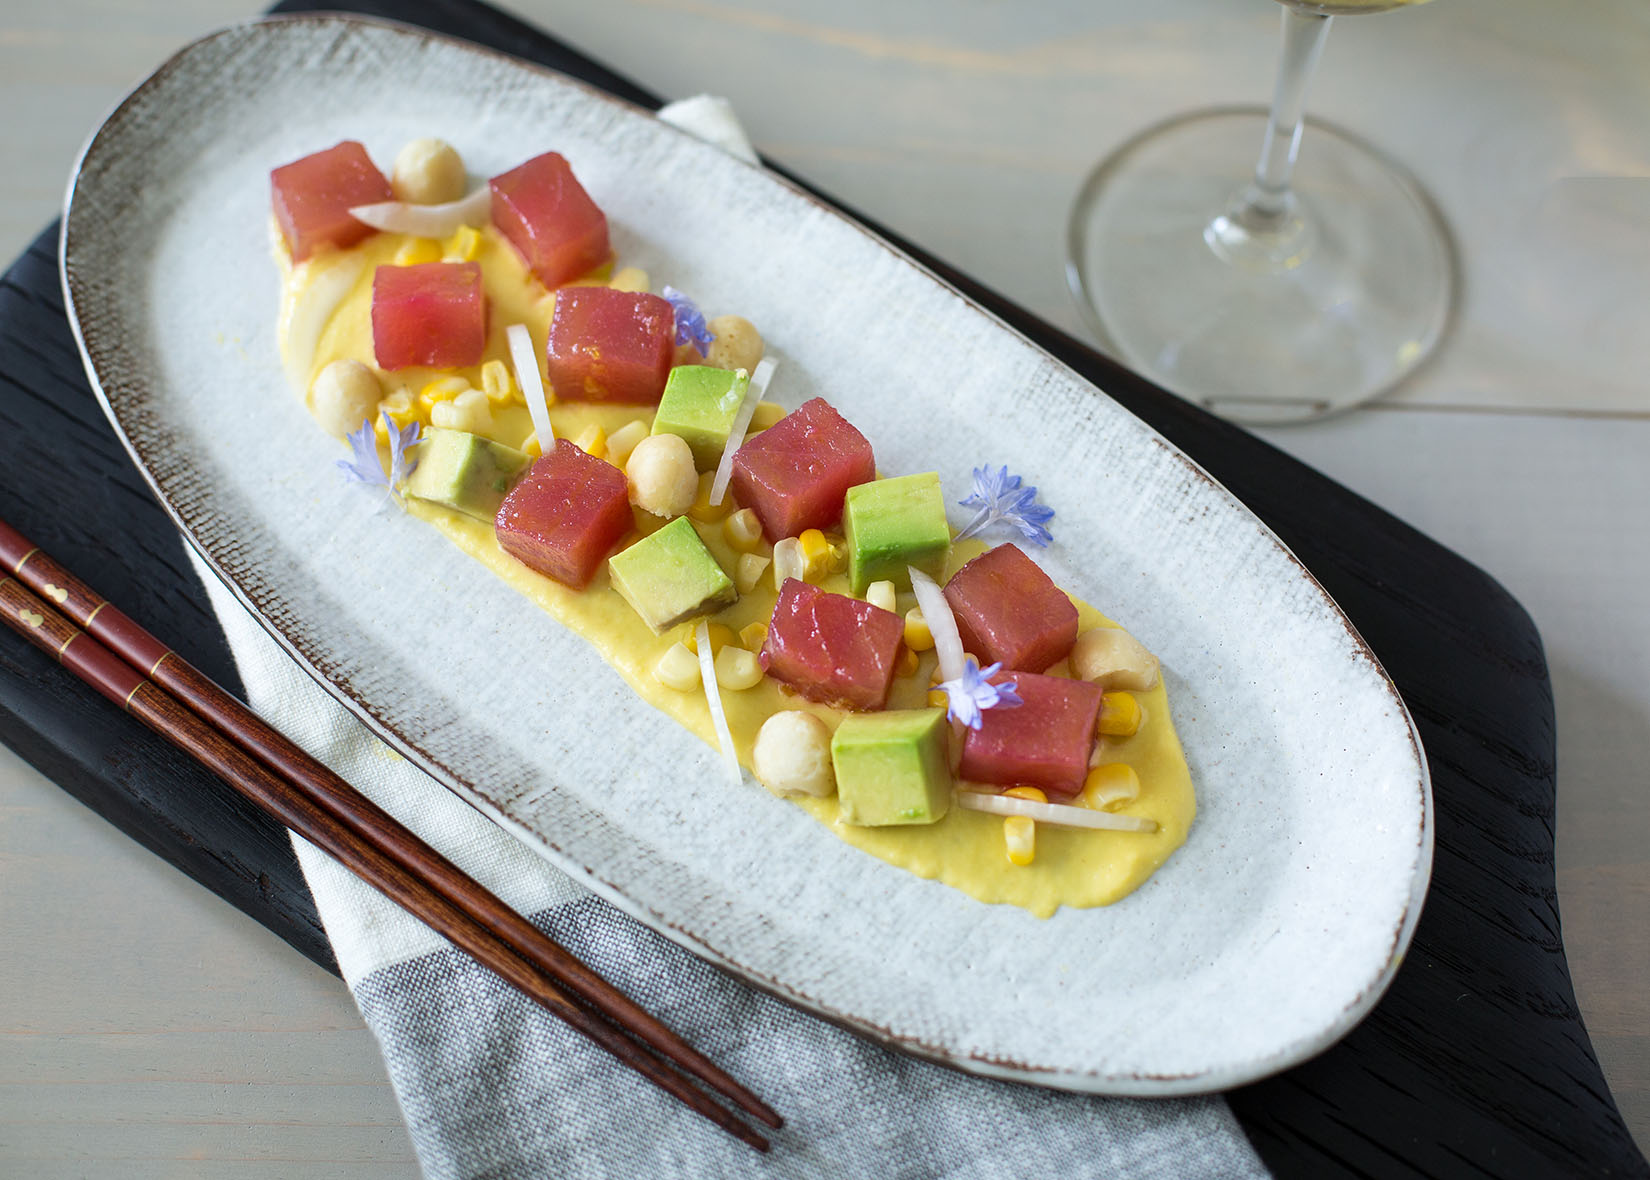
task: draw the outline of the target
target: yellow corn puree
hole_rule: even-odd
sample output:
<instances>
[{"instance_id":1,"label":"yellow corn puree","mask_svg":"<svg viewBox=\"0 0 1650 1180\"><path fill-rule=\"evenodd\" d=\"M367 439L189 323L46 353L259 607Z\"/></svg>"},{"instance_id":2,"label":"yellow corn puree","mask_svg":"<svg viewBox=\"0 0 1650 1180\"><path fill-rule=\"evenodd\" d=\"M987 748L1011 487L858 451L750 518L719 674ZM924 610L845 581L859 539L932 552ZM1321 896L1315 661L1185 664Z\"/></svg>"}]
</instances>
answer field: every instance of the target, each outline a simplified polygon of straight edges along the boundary
<instances>
[{"instance_id":1,"label":"yellow corn puree","mask_svg":"<svg viewBox=\"0 0 1650 1180\"><path fill-rule=\"evenodd\" d=\"M1191 781L1160 678L1156 687L1137 696L1144 722L1132 737L1105 737L1101 762L1125 762L1139 774L1140 795L1114 811L1156 820L1156 833L1075 830L1037 823L1031 864L1012 864L1005 848L1005 818L955 807L936 824L862 828L837 822L836 798L799 798L795 802L841 840L919 876L936 879L983 902L1012 904L1045 918L1062 905L1081 908L1110 904L1133 891L1184 842L1196 809ZM513 323L527 324L542 358L554 297L532 279L511 246L489 226L479 231L462 230L445 243L382 232L346 251L322 254L295 268L277 244L284 281L280 338L283 362L308 384L325 365L344 357L374 363L370 311L373 269L398 262L472 259L481 263L489 306L489 334L484 364L461 370L404 369L381 374L386 400L398 421L430 421L435 403L453 398L461 383L487 392L493 426L484 434L518 448L534 433L528 412L512 380L501 389L498 362L510 365L504 330ZM440 529L453 543L590 642L644 699L716 747L710 714L701 689L673 690L657 680L653 669L667 649L689 637L692 623L656 636L611 587L605 566L587 588L577 592L532 571L498 548L492 525L410 497L406 510ZM784 692L765 676L754 688L721 694L741 764L751 767L753 743L763 720L780 709L806 709L834 728L843 713ZM636 419L651 424L652 407L555 403L549 412L557 433L601 455L607 440ZM736 637L770 618L777 596L770 567L754 588L716 616ZM326 321L313 356L290 328L316 313L305 301L327 299L328 272L355 266L360 271ZM888 708L924 707L936 656L929 649L917 659L914 673L896 678ZM741 553L727 540L725 519L697 509L689 514L710 550L732 577ZM828 591L849 593L845 573L818 573L834 563L817 552L806 552L812 580ZM971 540L954 546L947 575L990 546ZM1098 611L1078 601L1081 630L1111 625ZM666 522L637 510L637 529L647 533ZM729 808L752 805L729 786ZM916 604L906 591L895 604L902 615ZM620 272L614 285L632 285L636 271ZM809 536L803 549L817 549L820 541Z\"/></svg>"}]
</instances>

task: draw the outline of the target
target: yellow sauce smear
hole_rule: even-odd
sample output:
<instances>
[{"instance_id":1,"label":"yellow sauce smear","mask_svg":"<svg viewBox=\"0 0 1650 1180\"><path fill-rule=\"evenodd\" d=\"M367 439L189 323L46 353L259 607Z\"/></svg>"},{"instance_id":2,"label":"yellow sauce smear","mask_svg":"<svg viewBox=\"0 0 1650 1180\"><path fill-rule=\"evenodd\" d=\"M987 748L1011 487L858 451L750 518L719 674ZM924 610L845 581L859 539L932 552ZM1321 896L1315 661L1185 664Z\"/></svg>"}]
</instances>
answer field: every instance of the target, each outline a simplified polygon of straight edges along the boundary
<instances>
[{"instance_id":1,"label":"yellow sauce smear","mask_svg":"<svg viewBox=\"0 0 1650 1180\"><path fill-rule=\"evenodd\" d=\"M1063 905L1082 908L1111 904L1135 890L1184 842L1197 806L1161 679L1151 691L1137 694L1146 721L1130 739L1104 738L1102 761L1128 763L1141 779L1140 797L1113 810L1156 820L1155 834L1037 827L1035 862L1024 867L1008 862L1001 817L953 807L941 821L927 825L860 827L838 823L836 799L800 799L795 802L839 838L892 865L944 883L983 902L1013 904L1043 918ZM499 549L492 526L434 504L408 498L407 511L440 529L454 544L592 644L642 698L715 747L716 739L703 693L674 691L657 681L651 670L669 646L686 638L692 624L656 636L610 586L605 567L584 591L574 591L531 570ZM294 269L277 249L285 280L281 326L282 361L311 376L336 358L373 362L370 304L373 268L392 263L409 238L385 233L339 254L322 255ZM529 277L512 248L487 228L479 252L490 309L486 359L510 360L504 330L513 323L527 324L541 357L554 299ZM807 709L834 727L843 713L793 696L766 677L752 690L721 692L740 762L749 769L755 737L764 719L780 709ZM593 422L609 433L637 418L651 423L652 407L555 404L550 414L559 437L571 437ZM339 267L360 267L360 273L325 320L314 354L292 337L291 325L317 317L305 298L328 287L327 276ZM713 618L737 631L752 622L768 622L777 598L770 576ZM924 708L935 657L927 652L913 675L896 679L888 708ZM519 447L533 429L525 407L512 405L494 409L494 440ZM384 374L386 395L404 386L415 399L425 384L455 371L406 369ZM724 569L732 570L738 555L725 541L721 523L694 525ZM947 575L987 547L971 540L953 547ZM1112 624L1095 609L1075 599L1082 630ZM819 583L825 590L847 594L847 576L834 573ZM665 522L636 511L638 532L650 532ZM753 804L729 785L729 808ZM480 366L455 372L480 387ZM916 604L909 591L898 598L901 613Z\"/></svg>"}]
</instances>

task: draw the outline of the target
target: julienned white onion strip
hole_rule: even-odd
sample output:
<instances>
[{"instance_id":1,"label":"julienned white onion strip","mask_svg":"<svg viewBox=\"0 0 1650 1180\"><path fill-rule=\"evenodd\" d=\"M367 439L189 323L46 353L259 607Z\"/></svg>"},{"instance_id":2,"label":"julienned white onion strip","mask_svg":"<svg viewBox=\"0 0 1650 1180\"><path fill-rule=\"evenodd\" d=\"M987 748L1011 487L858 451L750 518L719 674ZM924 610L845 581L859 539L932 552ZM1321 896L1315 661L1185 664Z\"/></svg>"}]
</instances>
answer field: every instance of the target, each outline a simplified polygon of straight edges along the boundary
<instances>
[{"instance_id":1,"label":"julienned white onion strip","mask_svg":"<svg viewBox=\"0 0 1650 1180\"><path fill-rule=\"evenodd\" d=\"M324 261L316 260L302 264L291 282L303 275L304 286L300 295L286 303L279 329L279 338L283 344L283 367L290 387L300 396L305 396L322 336L338 307L353 287L365 264L358 258L335 258ZM302 268L319 268L317 273Z\"/></svg>"},{"instance_id":2,"label":"julienned white onion strip","mask_svg":"<svg viewBox=\"0 0 1650 1180\"><path fill-rule=\"evenodd\" d=\"M742 443L747 429L777 366L777 362L772 357L764 357L756 366L749 379L745 396L737 413L713 479L709 496L709 505L720 506L731 478L734 456Z\"/></svg>"},{"instance_id":3,"label":"julienned white onion strip","mask_svg":"<svg viewBox=\"0 0 1650 1180\"><path fill-rule=\"evenodd\" d=\"M506 335L517 383L523 393L537 436L541 454L548 454L553 448L556 436L549 416L543 381L540 374L537 356L529 329L521 323L507 326Z\"/></svg>"},{"instance_id":4,"label":"julienned white onion strip","mask_svg":"<svg viewBox=\"0 0 1650 1180\"><path fill-rule=\"evenodd\" d=\"M485 224L490 215L491 191L489 185L484 185L457 201L436 205L422 205L391 201L352 207L347 211L352 217L376 229L427 238L445 238L465 225L479 226Z\"/></svg>"},{"instance_id":5,"label":"julienned white onion strip","mask_svg":"<svg viewBox=\"0 0 1650 1180\"><path fill-rule=\"evenodd\" d=\"M701 618L696 625L695 635L700 674L724 763L734 783L742 783L742 773L723 705L715 673L714 660L707 621Z\"/></svg>"},{"instance_id":6,"label":"julienned white onion strip","mask_svg":"<svg viewBox=\"0 0 1650 1180\"><path fill-rule=\"evenodd\" d=\"M1159 826L1154 820L1058 804L1053 804L975 791L960 790L954 795L958 804L965 808L1005 816L1017 816L1056 826L1151 833L1157 832Z\"/></svg>"},{"instance_id":7,"label":"julienned white onion strip","mask_svg":"<svg viewBox=\"0 0 1650 1180\"><path fill-rule=\"evenodd\" d=\"M942 681L958 680L964 674L964 651L954 616L942 589L929 575L913 567L908 567L914 593L919 607L933 639Z\"/></svg>"}]
</instances>

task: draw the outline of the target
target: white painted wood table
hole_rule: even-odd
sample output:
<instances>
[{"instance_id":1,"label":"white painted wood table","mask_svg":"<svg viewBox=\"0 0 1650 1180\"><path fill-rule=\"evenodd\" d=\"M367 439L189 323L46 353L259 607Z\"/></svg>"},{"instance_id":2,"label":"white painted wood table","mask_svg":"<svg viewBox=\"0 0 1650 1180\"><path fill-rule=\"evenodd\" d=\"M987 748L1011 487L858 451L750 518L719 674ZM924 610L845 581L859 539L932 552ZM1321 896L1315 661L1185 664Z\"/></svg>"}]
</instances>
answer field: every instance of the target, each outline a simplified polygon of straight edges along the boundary
<instances>
[{"instance_id":1,"label":"white painted wood table","mask_svg":"<svg viewBox=\"0 0 1650 1180\"><path fill-rule=\"evenodd\" d=\"M1341 21L1331 38L1310 109L1370 136L1420 174L1460 236L1468 284L1461 321L1437 363L1385 402L1326 423L1266 432L1269 439L1403 517L1496 575L1531 611L1548 646L1559 724L1558 877L1565 941L1582 1009L1611 1086L1641 1144L1650 1146L1650 687L1650 197L1650 13L1638 0L1597 0L1582 11L1537 0L1442 0L1421 10ZM984 0L812 3L802 0L514 0L509 8L671 98L711 89L732 97L762 150L1056 323L1082 333L1060 271L1064 213L1088 165L1136 129L1182 109L1262 99L1269 91L1278 13L1267 0L1047 0L1031 6ZM417 1170L379 1059L342 985L146 852L0 749L0 1152L0 1175L145 1177L412 1176ZM5 0L0 18L0 254L11 259L55 213L76 150L114 100L189 38L256 13L256 0L59 0L48 6Z\"/></svg>"}]
</instances>

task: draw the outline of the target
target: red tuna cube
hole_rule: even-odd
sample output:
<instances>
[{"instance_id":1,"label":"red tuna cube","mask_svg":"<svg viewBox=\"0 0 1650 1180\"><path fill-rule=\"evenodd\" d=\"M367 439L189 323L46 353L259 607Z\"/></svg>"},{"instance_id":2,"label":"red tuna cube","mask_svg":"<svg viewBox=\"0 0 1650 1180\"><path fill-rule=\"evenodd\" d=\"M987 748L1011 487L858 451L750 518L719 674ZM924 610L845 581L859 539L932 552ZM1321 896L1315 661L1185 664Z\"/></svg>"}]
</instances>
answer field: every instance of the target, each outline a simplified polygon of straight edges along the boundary
<instances>
[{"instance_id":1,"label":"red tuna cube","mask_svg":"<svg viewBox=\"0 0 1650 1180\"><path fill-rule=\"evenodd\" d=\"M556 293L547 342L547 371L558 398L569 401L656 404L660 399L674 358L674 312L667 300L653 294L625 292L605 287L566 287Z\"/></svg>"},{"instance_id":2,"label":"red tuna cube","mask_svg":"<svg viewBox=\"0 0 1650 1180\"><path fill-rule=\"evenodd\" d=\"M784 581L759 659L766 672L808 699L857 710L883 709L893 680L903 634L901 616L852 597L827 592L793 577Z\"/></svg>"},{"instance_id":3,"label":"red tuna cube","mask_svg":"<svg viewBox=\"0 0 1650 1180\"><path fill-rule=\"evenodd\" d=\"M486 304L481 267L477 262L461 263L431 263L408 266L380 266L375 270L371 311L375 358L380 368L390 370L411 366L455 368L479 364L486 344Z\"/></svg>"},{"instance_id":4,"label":"red tuna cube","mask_svg":"<svg viewBox=\"0 0 1650 1180\"><path fill-rule=\"evenodd\" d=\"M347 141L271 171L273 212L293 261L302 262L324 245L345 249L376 231L348 214L351 207L393 200L390 183L372 162L361 142Z\"/></svg>"},{"instance_id":5,"label":"red tuna cube","mask_svg":"<svg viewBox=\"0 0 1650 1180\"><path fill-rule=\"evenodd\" d=\"M1022 706L983 709L981 728L966 731L959 774L965 780L1006 786L1033 785L1051 794L1070 798L1081 790L1087 775L1089 758L1094 744L1103 690L1094 683L1026 672L1002 673L992 678L994 682L1015 681Z\"/></svg>"},{"instance_id":6,"label":"red tuna cube","mask_svg":"<svg viewBox=\"0 0 1650 1180\"><path fill-rule=\"evenodd\" d=\"M739 448L735 457L731 483L738 502L755 510L770 541L796 536L807 528L832 529L840 520L848 488L875 480L876 472L872 447L865 437L824 400L815 397Z\"/></svg>"},{"instance_id":7,"label":"red tuna cube","mask_svg":"<svg viewBox=\"0 0 1650 1180\"><path fill-rule=\"evenodd\" d=\"M964 649L977 656L982 665L999 662L1007 669L1041 672L1068 655L1077 636L1079 621L1076 607L1039 566L1014 544L1003 544L966 563L946 584L944 593L953 610Z\"/></svg>"},{"instance_id":8,"label":"red tuna cube","mask_svg":"<svg viewBox=\"0 0 1650 1180\"><path fill-rule=\"evenodd\" d=\"M615 466L590 455L568 440L558 439L552 451L537 459L504 499L495 519L496 536L501 548L536 571L578 590L586 586L622 537L634 527L625 476Z\"/></svg>"},{"instance_id":9,"label":"red tuna cube","mask_svg":"<svg viewBox=\"0 0 1650 1180\"><path fill-rule=\"evenodd\" d=\"M553 151L531 159L516 168L490 180L492 221L502 235L512 243L529 269L546 287L553 288L586 274L610 259L612 255L606 218L575 177L566 159Z\"/></svg>"}]
</instances>

